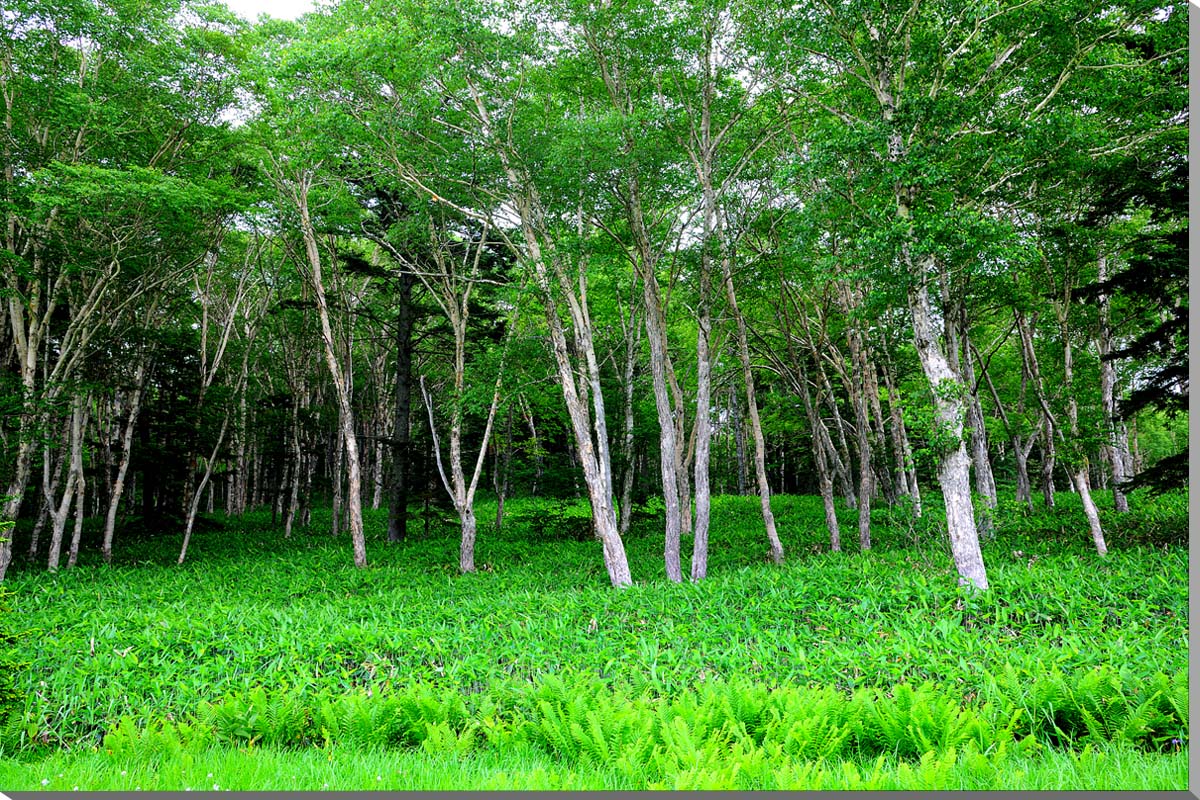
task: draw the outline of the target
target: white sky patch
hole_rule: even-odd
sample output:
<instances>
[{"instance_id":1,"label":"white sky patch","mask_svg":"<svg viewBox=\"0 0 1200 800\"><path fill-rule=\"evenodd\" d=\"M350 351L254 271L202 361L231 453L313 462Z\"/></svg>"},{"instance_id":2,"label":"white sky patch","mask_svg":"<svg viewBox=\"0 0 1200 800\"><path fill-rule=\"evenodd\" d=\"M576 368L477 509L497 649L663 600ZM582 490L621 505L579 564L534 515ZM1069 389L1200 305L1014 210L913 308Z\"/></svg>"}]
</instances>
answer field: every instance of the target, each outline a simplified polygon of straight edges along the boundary
<instances>
[{"instance_id":1,"label":"white sky patch","mask_svg":"<svg viewBox=\"0 0 1200 800\"><path fill-rule=\"evenodd\" d=\"M294 19L313 10L314 6L313 0L224 0L226 6L236 13L249 21L256 21L260 14L266 14L277 19Z\"/></svg>"}]
</instances>

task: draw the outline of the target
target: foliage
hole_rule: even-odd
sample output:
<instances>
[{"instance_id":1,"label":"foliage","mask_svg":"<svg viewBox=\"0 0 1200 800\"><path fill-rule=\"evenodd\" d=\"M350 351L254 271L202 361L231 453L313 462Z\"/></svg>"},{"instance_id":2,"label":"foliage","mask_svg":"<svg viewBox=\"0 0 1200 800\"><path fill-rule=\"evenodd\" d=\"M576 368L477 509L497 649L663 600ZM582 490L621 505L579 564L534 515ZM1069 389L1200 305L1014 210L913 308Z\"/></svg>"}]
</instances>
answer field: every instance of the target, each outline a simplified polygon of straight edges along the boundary
<instances>
[{"instance_id":1,"label":"foliage","mask_svg":"<svg viewBox=\"0 0 1200 800\"><path fill-rule=\"evenodd\" d=\"M1187 663L1186 498L1133 498L1134 511L1114 531L1109 558L1096 559L1064 493L1057 508L1026 516L1019 505L996 510L996 537L984 546L996 572L994 592L974 599L959 595L941 536L922 533L885 509L873 512L873 551L829 554L819 498L779 497L775 505L781 533L796 556L780 569L768 567L753 498L723 497L714 505L712 580L673 588L651 575L619 594L608 591L591 541L535 533L527 521L558 506L546 501L510 500L511 516L499 536L481 523L478 574L456 577L456 541L448 529L381 551L375 567L358 573L338 569L345 546L319 533L329 511L314 510L314 528L285 543L263 514L195 533L195 563L174 567L174 536L134 543L107 569L83 560L75 571L54 576L19 570L10 577L27 624L42 634L18 641L16 655L32 667L18 676L25 701L22 741L96 744L121 715L138 719L191 714L227 695L220 730L229 741L323 742L313 721L322 696L339 719L364 700L336 700L345 696L410 697L410 710L389 710L381 722L384 739L417 743L428 737L421 723L447 724L458 736L468 716L484 724L483 699L507 708L511 691L567 670L590 676L623 698L673 696L716 679L747 678L764 687L826 687L845 693L909 682L996 704L998 717L1007 690L987 677L1011 670L1013 687L1059 671L1071 680L1097 667L1120 667L1123 692L1178 673ZM753 694L705 705L705 730L740 726L755 741L774 723L773 736L796 752L821 752L823 738L841 736L836 716L825 731L784 730ZM284 689L303 693L304 706L264 722L263 702ZM654 524L628 538L629 551L645 563L662 545ZM443 707L456 695L466 707L442 718L420 705ZM368 513L368 537L382 538L384 517ZM238 565L238 586L211 577ZM1149 698L1138 689L1127 699L1131 714ZM633 721L600 721L614 737ZM850 729L855 737L880 737L873 729ZM1014 734L1051 732L1036 727L1014 728ZM1086 734L1082 716L1069 735ZM1154 722L1152 738L1167 734Z\"/></svg>"},{"instance_id":2,"label":"foliage","mask_svg":"<svg viewBox=\"0 0 1200 800\"><path fill-rule=\"evenodd\" d=\"M18 631L13 627L15 618L12 609L13 592L5 586L0 586L0 729L6 728L11 716L15 720L21 717L21 709L24 698L22 688L18 686L18 676L28 664L20 660L17 647L18 641ZM0 537L10 536L15 523L9 521L0 521ZM0 734L0 749L3 748L4 737Z\"/></svg>"}]
</instances>

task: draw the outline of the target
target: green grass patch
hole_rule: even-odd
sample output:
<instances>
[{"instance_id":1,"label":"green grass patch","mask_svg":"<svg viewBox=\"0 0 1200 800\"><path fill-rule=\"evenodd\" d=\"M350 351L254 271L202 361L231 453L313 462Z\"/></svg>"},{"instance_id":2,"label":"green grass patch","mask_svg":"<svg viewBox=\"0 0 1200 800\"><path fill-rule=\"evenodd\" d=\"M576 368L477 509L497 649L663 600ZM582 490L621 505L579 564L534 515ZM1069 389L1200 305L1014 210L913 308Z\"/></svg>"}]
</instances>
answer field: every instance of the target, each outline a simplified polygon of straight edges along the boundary
<instances>
[{"instance_id":1,"label":"green grass patch","mask_svg":"<svg viewBox=\"0 0 1200 800\"><path fill-rule=\"evenodd\" d=\"M194 536L187 565L174 566L177 534L120 542L113 567L89 561L57 575L14 569L8 583L22 632L15 646L24 705L0 734L3 755L29 761L66 748L50 758L117 758L94 749L178 723L200 733L179 752L271 754L381 750L385 757L438 759L457 752L522 786L609 787L726 779L690 773L688 758L741 741L740 775L760 775L758 786L781 786L775 747L801 770L810 764L850 782L834 763L849 762L866 782L879 759L891 787L916 768L960 774L973 757L989 758L1028 739L1037 747L1005 756L1034 765L1060 764L1069 753L1122 760L1133 770L1178 762L1187 742L1187 597L1186 500L1135 498L1133 515L1105 514L1111 554L1097 557L1072 496L1062 494L1058 508L1028 515L1012 504L995 512L995 535L983 545L993 591L974 597L959 591L935 509L918 521L897 508L873 510L873 551L829 553L819 497L778 497L774 506L789 561L770 566L755 497L715 497L709 579L699 584L671 585L663 576L661 522L653 506L642 510L626 543L637 584L620 592L609 588L597 543L578 533L582 504L512 500L502 534L481 525L476 575L457 575L457 529L442 524L397 546L385 543L386 514L368 512L369 569L352 569L348 539L329 537L327 511L289 541L261 513L238 520L214 519ZM530 763L487 762L502 740L539 759ZM662 748L626 754L626 770L616 766L627 738ZM614 717L571 717L587 698ZM760 756L772 763L771 777L753 765ZM710 694L734 686L723 702ZM841 508L848 529L856 513ZM480 521L495 514L483 503Z\"/></svg>"}]
</instances>

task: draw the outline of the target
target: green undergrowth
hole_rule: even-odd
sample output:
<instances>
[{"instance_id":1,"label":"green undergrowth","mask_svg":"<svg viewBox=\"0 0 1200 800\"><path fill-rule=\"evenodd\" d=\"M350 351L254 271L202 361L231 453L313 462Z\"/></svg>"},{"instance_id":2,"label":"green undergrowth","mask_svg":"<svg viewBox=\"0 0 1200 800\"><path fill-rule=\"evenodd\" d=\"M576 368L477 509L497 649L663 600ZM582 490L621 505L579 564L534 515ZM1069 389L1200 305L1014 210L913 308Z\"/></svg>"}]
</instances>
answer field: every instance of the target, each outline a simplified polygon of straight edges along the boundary
<instances>
[{"instance_id":1,"label":"green undergrowth","mask_svg":"<svg viewBox=\"0 0 1200 800\"><path fill-rule=\"evenodd\" d=\"M1002 686L999 703L967 704L931 685L860 689L848 694L829 688L767 687L744 678L709 683L670 697L620 693L588 675L547 676L531 689L468 699L452 690L418 683L397 691L336 696L260 688L206 705L186 719L140 722L125 716L108 732L95 752L81 747L68 757L26 761L29 779L58 770L58 787L84 780L83 788L208 788L207 781L230 788L332 788L314 753L332 762L336 754L352 753L354 788L453 788L555 788L768 789L776 788L925 789L996 787L1056 763L1087 783L1054 784L1047 788L1182 788L1177 761L1185 764L1186 684L1182 675L1145 687L1124 686L1118 673L1100 668L1075 679L1052 673L1033 687ZM87 777L78 777L80 763L89 764Z\"/></svg>"},{"instance_id":2,"label":"green undergrowth","mask_svg":"<svg viewBox=\"0 0 1200 800\"><path fill-rule=\"evenodd\" d=\"M589 790L642 789L651 786L616 769L586 764L567 764L532 748L482 749L468 754L373 750L336 746L302 751L210 744L164 759L155 751L118 755L100 751L56 754L33 764L0 759L0 785L9 791L134 790L214 791L363 790ZM1175 755L1151 754L1120 748L1086 748L1076 751L1048 751L1034 755L956 753L909 762L883 755L868 763L838 760L800 762L789 760L755 772L738 771L733 777L719 770L685 773L655 783L667 788L821 790L1068 790L1088 787L1097 790L1181 790L1188 784L1187 751Z\"/></svg>"},{"instance_id":3,"label":"green undergrowth","mask_svg":"<svg viewBox=\"0 0 1200 800\"><path fill-rule=\"evenodd\" d=\"M926 753L995 756L997 735L1062 754L1084 746L1132 748L1148 754L1186 746L1187 587L1186 500L1134 498L1135 513L1123 518L1105 510L1111 554L1097 557L1072 495L1060 495L1059 508L1027 514L1010 504L994 512L994 535L983 544L993 590L975 597L958 590L935 508L918 521L900 509L873 510L873 550L830 553L819 497L777 497L773 504L788 559L781 568L770 564L755 497L714 498L709 579L673 586L663 577L661 520L654 507L640 509L626 543L636 585L619 592L609 588L598 544L577 531L582 503L512 499L501 534L489 529L495 505L479 504L478 573L458 576L456 529L441 523L397 546L385 543L386 512L367 512L369 568L353 570L348 539L328 536L328 511L285 541L266 513L235 520L216 517L194 535L186 565L174 566L178 535L119 542L112 567L89 560L56 575L19 567L10 573L19 660L30 666L17 677L24 704L1 735L6 754L26 758L65 748L77 754L172 719L216 736L210 746L386 747L419 753L431 741L487 752L489 724L558 764L577 762L568 739L541 741L530 725L555 718L536 702L554 680L570 683L572 693L631 715L600 724L653 727L656 746L669 749L674 723L664 717L724 685L771 710L762 722L724 731L751 761L769 745L796 748L796 764L846 757L869 771L871 758L901 758L914 769ZM921 733L882 745L866 727L868 698L879 709L914 702L913 713L975 731L962 740L911 721ZM788 699L824 708L825 744L800 746L802 732L783 732ZM264 728L256 702L293 708L293 740ZM350 731L381 714L390 737L376 742ZM686 773L686 762L638 775L643 784ZM712 735L688 728L691 743L716 748ZM848 532L856 513L840 508ZM1041 749L1012 757L1043 758Z\"/></svg>"}]
</instances>

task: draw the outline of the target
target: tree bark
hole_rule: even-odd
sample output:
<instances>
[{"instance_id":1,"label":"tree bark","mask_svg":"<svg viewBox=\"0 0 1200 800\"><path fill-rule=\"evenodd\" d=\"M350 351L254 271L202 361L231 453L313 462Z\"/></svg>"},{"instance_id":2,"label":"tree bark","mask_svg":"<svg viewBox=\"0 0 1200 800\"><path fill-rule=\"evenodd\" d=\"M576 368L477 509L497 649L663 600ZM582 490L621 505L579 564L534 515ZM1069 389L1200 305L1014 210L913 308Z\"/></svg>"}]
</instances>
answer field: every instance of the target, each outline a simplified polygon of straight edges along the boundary
<instances>
[{"instance_id":1,"label":"tree bark","mask_svg":"<svg viewBox=\"0 0 1200 800\"><path fill-rule=\"evenodd\" d=\"M510 466L513 443L512 433L513 413L513 408L511 403L507 406L503 448L497 445L494 459L493 476L493 483L497 496L497 511L495 521L495 529L498 534L502 529L505 503L509 489Z\"/></svg>"},{"instance_id":2,"label":"tree bark","mask_svg":"<svg viewBox=\"0 0 1200 800\"><path fill-rule=\"evenodd\" d=\"M1068 400L1067 411L1071 437L1076 451L1072 456L1070 473L1071 481L1080 498L1097 554L1104 556L1108 553L1097 508L1090 494L1089 462L1086 454L1079 445L1080 436L1077 401L1073 385L1073 351L1068 323L1070 296L1069 290L1058 310L1060 330L1064 349L1064 385Z\"/></svg>"},{"instance_id":3,"label":"tree bark","mask_svg":"<svg viewBox=\"0 0 1200 800\"><path fill-rule=\"evenodd\" d=\"M409 480L411 453L411 404L413 329L415 316L412 294L415 277L406 269L400 274L397 298L396 358L391 485L389 495L388 542L404 541L407 536L408 506L410 493Z\"/></svg>"},{"instance_id":4,"label":"tree bark","mask_svg":"<svg viewBox=\"0 0 1200 800\"><path fill-rule=\"evenodd\" d=\"M932 391L939 437L946 439L939 460L938 477L945 504L948 530L953 558L958 572L960 585L975 590L987 590L988 583L976 528L970 488L970 462L962 436L964 420L963 383L952 370L938 342L929 299L928 280L931 265L924 261L916 266L909 292L909 306L913 319L914 340L919 359Z\"/></svg>"},{"instance_id":5,"label":"tree bark","mask_svg":"<svg viewBox=\"0 0 1200 800\"><path fill-rule=\"evenodd\" d=\"M102 556L105 563L111 563L112 551L117 512L124 492L125 479L131 459L132 440L140 409L147 371L147 363L144 359L139 362L134 379L134 388L130 396L128 417L122 433L121 444L121 453L117 471L110 493L102 541Z\"/></svg>"},{"instance_id":6,"label":"tree bark","mask_svg":"<svg viewBox=\"0 0 1200 800\"><path fill-rule=\"evenodd\" d=\"M840 527L836 514L832 476L829 464L827 445L828 437L827 431L822 435L825 425L812 401L807 376L798 359L794 364L797 372L796 385L803 400L813 438L813 448L817 468L819 488L824 508L827 529L830 535L830 547L833 552L841 552L840 535Z\"/></svg>"},{"instance_id":7,"label":"tree bark","mask_svg":"<svg viewBox=\"0 0 1200 800\"><path fill-rule=\"evenodd\" d=\"M308 193L311 186L311 175L303 174L291 187L293 199L299 213L308 267L308 277L314 287L326 363L334 385L339 414L340 441L344 444L346 461L348 465L348 491L349 523L355 567L366 568L367 562L361 507L361 484L358 445L354 422L354 416L346 383L338 356L331 324L322 272L322 263L315 230L309 214ZM340 485L341 475L334 474L333 480Z\"/></svg>"},{"instance_id":8,"label":"tree bark","mask_svg":"<svg viewBox=\"0 0 1200 800\"><path fill-rule=\"evenodd\" d=\"M51 509L52 529L48 565L49 571L55 572L59 569L61 549L67 516L76 493L83 488L82 446L83 432L86 423L87 413L83 398L76 394L72 399L72 410L66 438L70 449L69 461L63 494L57 509ZM47 501L53 503L53 497L47 496Z\"/></svg>"},{"instance_id":9,"label":"tree bark","mask_svg":"<svg viewBox=\"0 0 1200 800\"><path fill-rule=\"evenodd\" d=\"M721 257L722 278L729 306L729 311L734 320L750 427L755 447L754 452L755 470L761 509L768 540L770 559L778 565L784 561L784 551L777 532L770 499L770 491L766 471L766 447L759 412L757 406L747 330L745 320L738 307L732 273L731 255L727 246Z\"/></svg>"},{"instance_id":10,"label":"tree bark","mask_svg":"<svg viewBox=\"0 0 1200 800\"><path fill-rule=\"evenodd\" d=\"M1102 450L1111 478L1114 507L1119 514L1129 512L1128 499L1122 487L1130 478L1128 471L1128 440L1127 429L1117 413L1115 398L1116 372L1114 364L1108 357L1113 349L1112 340L1110 298L1106 293L1099 296L1099 329L1097 339L1097 348L1100 359L1100 381L1102 410L1106 436L1106 441ZM1101 252L1098 258L1098 281L1103 282L1109 278L1107 254Z\"/></svg>"}]
</instances>

